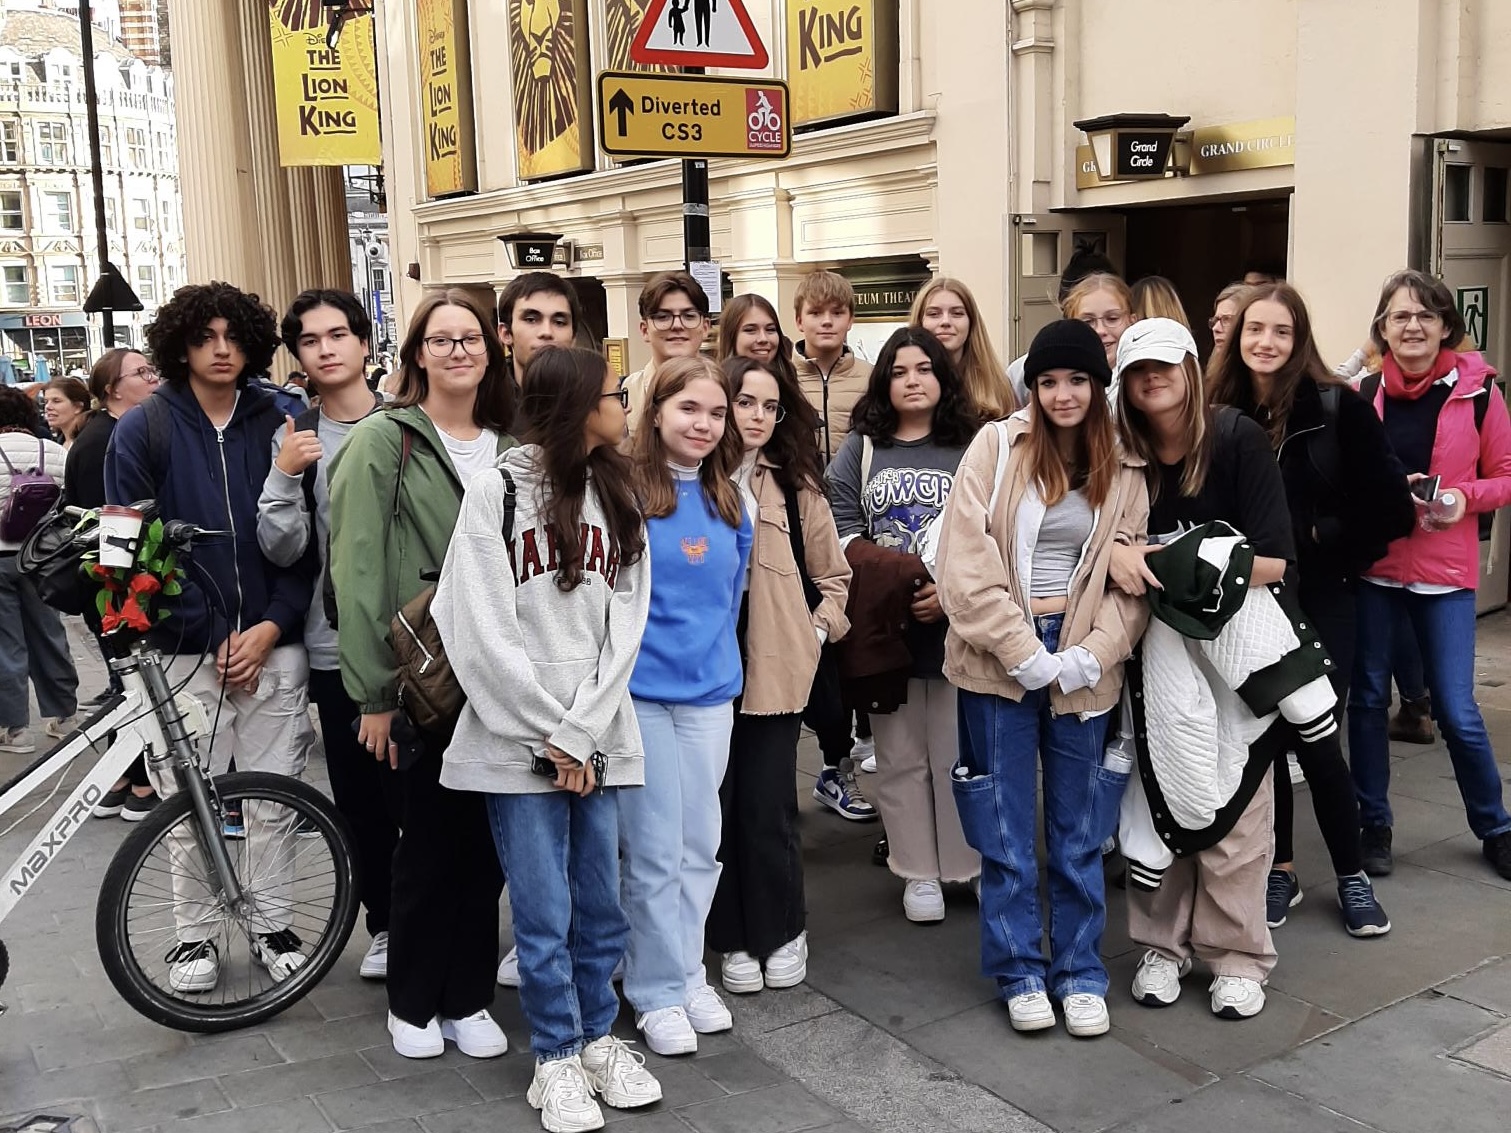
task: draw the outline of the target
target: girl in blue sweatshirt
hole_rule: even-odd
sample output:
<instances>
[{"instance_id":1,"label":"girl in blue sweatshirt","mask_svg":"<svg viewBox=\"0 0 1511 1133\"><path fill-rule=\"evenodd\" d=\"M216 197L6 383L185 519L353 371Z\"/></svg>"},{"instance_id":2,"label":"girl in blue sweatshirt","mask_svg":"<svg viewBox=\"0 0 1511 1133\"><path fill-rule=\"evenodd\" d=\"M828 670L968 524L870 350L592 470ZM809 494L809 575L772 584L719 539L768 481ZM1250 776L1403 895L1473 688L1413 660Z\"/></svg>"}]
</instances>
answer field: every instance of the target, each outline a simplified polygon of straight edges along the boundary
<instances>
[{"instance_id":1,"label":"girl in blue sweatshirt","mask_svg":"<svg viewBox=\"0 0 1511 1133\"><path fill-rule=\"evenodd\" d=\"M705 923L718 882L721 829L719 790L727 765L734 699L742 689L743 671L735 630L753 527L733 478L743 452L738 430L726 427L732 398L728 380L710 360L696 357L675 359L657 368L646 394L647 421L634 437L635 478L646 520L651 579L649 614L630 687L645 753L645 787L618 793L624 909L631 924L624 987L648 1046L662 1056L696 1052L698 1035L731 1029L729 1010L707 983L703 964Z\"/></svg>"}]
</instances>

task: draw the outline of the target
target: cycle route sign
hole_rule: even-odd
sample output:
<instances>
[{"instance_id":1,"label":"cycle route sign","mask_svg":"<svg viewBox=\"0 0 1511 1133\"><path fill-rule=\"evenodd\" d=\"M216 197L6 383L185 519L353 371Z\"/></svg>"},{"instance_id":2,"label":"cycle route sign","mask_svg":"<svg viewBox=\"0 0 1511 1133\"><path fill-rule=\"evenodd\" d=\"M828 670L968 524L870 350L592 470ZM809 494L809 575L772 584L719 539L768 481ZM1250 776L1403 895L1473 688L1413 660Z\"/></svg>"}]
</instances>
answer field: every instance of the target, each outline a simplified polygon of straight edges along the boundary
<instances>
[{"instance_id":1,"label":"cycle route sign","mask_svg":"<svg viewBox=\"0 0 1511 1133\"><path fill-rule=\"evenodd\" d=\"M603 152L616 156L694 158L719 157L787 158L791 149L788 88L784 82L762 78L644 74L609 71L598 74L598 136Z\"/></svg>"}]
</instances>

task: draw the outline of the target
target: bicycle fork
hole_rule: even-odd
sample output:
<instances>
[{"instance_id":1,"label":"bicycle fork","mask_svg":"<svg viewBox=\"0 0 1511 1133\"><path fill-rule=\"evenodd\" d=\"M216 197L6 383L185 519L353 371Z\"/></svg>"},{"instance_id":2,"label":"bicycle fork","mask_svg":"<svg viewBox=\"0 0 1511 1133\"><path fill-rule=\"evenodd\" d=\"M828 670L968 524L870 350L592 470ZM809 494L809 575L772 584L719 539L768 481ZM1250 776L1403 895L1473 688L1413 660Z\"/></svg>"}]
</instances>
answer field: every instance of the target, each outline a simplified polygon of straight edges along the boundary
<instances>
[{"instance_id":1,"label":"bicycle fork","mask_svg":"<svg viewBox=\"0 0 1511 1133\"><path fill-rule=\"evenodd\" d=\"M155 657L134 656L129 661L137 665L165 737L168 749L160 755L149 750L146 761L160 769L170 761L177 787L189 795L196 820L194 833L201 852L212 873L217 879L230 909L238 916L247 916L245 895L221 834L220 817L215 814L205 775L200 773L198 756L161 665Z\"/></svg>"}]
</instances>

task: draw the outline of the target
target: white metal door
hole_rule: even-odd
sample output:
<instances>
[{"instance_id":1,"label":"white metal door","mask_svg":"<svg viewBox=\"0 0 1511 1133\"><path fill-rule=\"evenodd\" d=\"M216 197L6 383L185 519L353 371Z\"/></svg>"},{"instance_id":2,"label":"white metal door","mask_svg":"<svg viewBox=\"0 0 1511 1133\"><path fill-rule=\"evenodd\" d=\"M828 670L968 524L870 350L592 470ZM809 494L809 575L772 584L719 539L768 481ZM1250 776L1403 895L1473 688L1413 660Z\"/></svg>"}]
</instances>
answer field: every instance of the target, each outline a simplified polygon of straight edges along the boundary
<instances>
[{"instance_id":1,"label":"white metal door","mask_svg":"<svg viewBox=\"0 0 1511 1133\"><path fill-rule=\"evenodd\" d=\"M1099 251L1121 269L1124 261L1126 222L1122 215L1100 212L1076 213L1014 214L1007 238L1009 273L1012 283L1011 318L1006 349L1009 359L1024 354L1038 330L1060 317L1057 296L1060 276L1069 260L1078 249Z\"/></svg>"},{"instance_id":2,"label":"white metal door","mask_svg":"<svg viewBox=\"0 0 1511 1133\"><path fill-rule=\"evenodd\" d=\"M1430 269L1444 280L1456 297L1473 340L1504 381L1511 358L1507 335L1511 328L1511 190L1511 144L1439 138L1435 147ZM1500 510L1480 544L1480 580L1476 606L1480 613L1506 606L1511 578L1511 522L1507 509Z\"/></svg>"}]
</instances>

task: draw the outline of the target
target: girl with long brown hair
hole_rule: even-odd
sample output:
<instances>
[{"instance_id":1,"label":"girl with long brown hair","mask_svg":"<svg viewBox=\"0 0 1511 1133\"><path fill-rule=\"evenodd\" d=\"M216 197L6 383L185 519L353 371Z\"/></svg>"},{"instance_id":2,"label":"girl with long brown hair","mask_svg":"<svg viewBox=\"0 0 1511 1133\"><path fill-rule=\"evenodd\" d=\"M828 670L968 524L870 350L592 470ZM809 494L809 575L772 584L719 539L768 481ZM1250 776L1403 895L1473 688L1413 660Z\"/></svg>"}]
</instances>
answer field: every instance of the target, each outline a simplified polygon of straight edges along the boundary
<instances>
[{"instance_id":1,"label":"girl with long brown hair","mask_svg":"<svg viewBox=\"0 0 1511 1133\"><path fill-rule=\"evenodd\" d=\"M723 815L720 880L707 924L709 946L723 954L721 973L725 989L739 993L794 986L806 979L807 949L802 863L794 784L800 723L825 643L844 636L849 624L844 612L851 571L842 551L823 485L812 409L795 380L781 378L752 358L728 359L722 366L735 392L732 421L745 450L736 478L757 521L738 632L745 669L745 686L734 721L728 766L720 792Z\"/></svg>"},{"instance_id":2,"label":"girl with long brown hair","mask_svg":"<svg viewBox=\"0 0 1511 1133\"><path fill-rule=\"evenodd\" d=\"M644 529L629 482L629 460L616 450L626 431L626 394L599 354L578 348L546 347L531 357L523 381L524 444L505 453L495 474L476 478L465 496L432 608L458 682L468 697L444 757L443 786L484 795L499 862L507 875L520 979L520 1000L537 1062L528 1098L547 1129L594 1128L603 1121L593 1094L615 1108L636 1108L661 1099L660 1085L610 1029L620 1009L611 974L623 956L629 930L619 900L617 796L645 782L643 750L628 687L648 606L650 582Z\"/></svg>"},{"instance_id":3,"label":"girl with long brown hair","mask_svg":"<svg viewBox=\"0 0 1511 1133\"><path fill-rule=\"evenodd\" d=\"M339 659L344 687L358 707L358 742L400 779L401 834L394 852L386 987L389 1004L388 1027L396 1052L411 1059L440 1056L448 1039L472 1057L495 1057L508 1049L505 1035L489 1015L498 955L498 901L503 882L482 796L447 788L439 782L447 736L425 733L416 736L417 758L401 769L394 729L400 706L390 627L397 612L431 584L427 576L444 563L466 489L477 477L496 477L496 460L516 442L508 433L514 414L513 386L491 315L459 288L429 296L417 306L400 351L399 395L392 406L357 423L329 468L331 515L328 567L339 614Z\"/></svg>"},{"instance_id":4,"label":"girl with long brown hair","mask_svg":"<svg viewBox=\"0 0 1511 1133\"><path fill-rule=\"evenodd\" d=\"M1355 599L1359 575L1384 556L1391 541L1411 533L1416 515L1405 472L1389 443L1383 424L1367 403L1330 372L1317 351L1305 302L1293 287L1281 281L1249 288L1238 300L1229 348L1215 355L1208 372L1212 403L1234 406L1266 429L1282 474L1296 549L1296 595L1335 664L1331 676L1341 704L1346 703L1355 652ZM1357 937L1384 935L1391 927L1363 870L1358 802L1337 735L1295 746L1296 759L1311 790L1313 807L1337 877L1339 906L1347 932ZM1268 878L1267 919L1270 929L1281 927L1303 894L1293 866L1294 805L1288 768L1282 761L1275 771L1275 861Z\"/></svg>"},{"instance_id":5,"label":"girl with long brown hair","mask_svg":"<svg viewBox=\"0 0 1511 1133\"><path fill-rule=\"evenodd\" d=\"M624 987L648 1046L662 1056L696 1052L698 1035L731 1029L729 1010L707 982L703 961L705 924L718 882L721 823L719 792L729 757L734 698L742 692L743 672L735 628L752 538L752 520L733 477L744 449L738 430L728 427L733 394L726 375L706 357L694 356L666 360L652 374L632 450L634 477L646 522L652 584L644 636L629 685L645 753L645 788L618 795L624 907L630 928Z\"/></svg>"},{"instance_id":6,"label":"girl with long brown hair","mask_svg":"<svg viewBox=\"0 0 1511 1133\"><path fill-rule=\"evenodd\" d=\"M1030 405L1006 422L984 429L967 451L944 514L936 568L942 605L950 620L944 673L958 689L961 748L951 782L967 840L981 855L982 971L996 979L1013 1028L1025 1032L1053 1027L1058 1000L1070 1035L1091 1037L1108 1031L1107 974L1098 951L1107 913L1099 847L1112 832L1127 771L1102 772L1108 715L1119 702L1123 666L1148 617L1141 601L1112 588L1108 573L1114 546L1144 539L1149 502L1141 462L1121 454L1106 394L1112 375L1096 333L1084 323L1066 318L1036 334L1025 365ZM1042 763L1051 955L1045 958L1038 888L1035 796Z\"/></svg>"}]
</instances>

